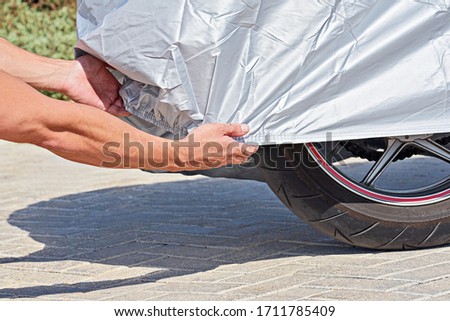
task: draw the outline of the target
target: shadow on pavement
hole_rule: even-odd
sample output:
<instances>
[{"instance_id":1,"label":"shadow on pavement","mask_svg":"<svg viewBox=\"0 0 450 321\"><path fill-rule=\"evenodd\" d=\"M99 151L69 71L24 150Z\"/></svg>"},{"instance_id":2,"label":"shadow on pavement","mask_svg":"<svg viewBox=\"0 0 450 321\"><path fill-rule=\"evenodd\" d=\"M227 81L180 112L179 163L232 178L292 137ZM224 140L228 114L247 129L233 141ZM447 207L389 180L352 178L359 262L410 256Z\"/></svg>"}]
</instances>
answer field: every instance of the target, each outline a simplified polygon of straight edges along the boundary
<instances>
[{"instance_id":1,"label":"shadow on pavement","mask_svg":"<svg viewBox=\"0 0 450 321\"><path fill-rule=\"evenodd\" d=\"M314 231L283 206L264 183L221 179L201 179L196 180L114 188L70 195L37 203L13 213L8 220L10 224L30 233L30 237L45 245L45 249L20 258L2 258L0 263L25 262L51 262L68 260L131 267L147 267L159 270L143 276L118 280L37 286L14 289L0 289L0 298L35 297L43 295L93 291L157 281L166 278L211 270L223 265L296 256L318 256L330 254L363 253L368 251L347 246Z\"/></svg>"}]
</instances>

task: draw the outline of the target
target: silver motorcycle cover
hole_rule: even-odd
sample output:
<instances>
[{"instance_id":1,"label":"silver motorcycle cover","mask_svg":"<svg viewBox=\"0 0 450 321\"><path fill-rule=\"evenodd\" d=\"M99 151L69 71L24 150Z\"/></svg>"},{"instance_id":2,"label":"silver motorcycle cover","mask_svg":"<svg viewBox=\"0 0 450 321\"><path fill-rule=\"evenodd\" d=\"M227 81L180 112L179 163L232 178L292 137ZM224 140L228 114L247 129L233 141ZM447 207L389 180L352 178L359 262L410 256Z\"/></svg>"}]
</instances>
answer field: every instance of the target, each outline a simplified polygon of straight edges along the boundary
<instances>
[{"instance_id":1,"label":"silver motorcycle cover","mask_svg":"<svg viewBox=\"0 0 450 321\"><path fill-rule=\"evenodd\" d=\"M213 122L248 123L252 130L245 140L262 144L316 142L328 139L341 140L429 133L450 132L450 0L223 0L219 1L203 0L80 0L78 4L77 28L79 38L76 47L105 61L126 76L121 93L130 112L165 131L183 135L200 124Z\"/></svg>"}]
</instances>

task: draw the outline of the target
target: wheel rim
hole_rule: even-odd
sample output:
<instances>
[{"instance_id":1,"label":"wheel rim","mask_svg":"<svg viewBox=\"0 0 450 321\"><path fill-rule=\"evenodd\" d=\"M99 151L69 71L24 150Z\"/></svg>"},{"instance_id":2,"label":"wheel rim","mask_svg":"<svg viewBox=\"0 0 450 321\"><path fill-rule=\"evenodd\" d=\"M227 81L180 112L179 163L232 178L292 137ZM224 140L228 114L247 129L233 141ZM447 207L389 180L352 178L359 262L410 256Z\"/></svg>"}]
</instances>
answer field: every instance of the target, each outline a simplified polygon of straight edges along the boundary
<instances>
[{"instance_id":1,"label":"wheel rim","mask_svg":"<svg viewBox=\"0 0 450 321\"><path fill-rule=\"evenodd\" d=\"M364 165L367 170L363 176L357 177L351 173L352 168L343 168L342 162L333 162L334 155L339 152L339 147L343 148L341 143L335 143L332 149L323 148L324 144L313 143L305 144L309 154L323 171L339 184L348 190L367 199L380 203L399 206L418 206L437 203L450 198L450 150L438 143L433 135L418 135L414 136L392 137L386 138L386 147L382 150L379 159L371 164ZM416 165L416 173L412 171L403 177L402 181L411 180L419 173L423 178L426 170L433 174L433 178L419 186L409 187L403 181L403 187L387 187L377 183L390 174L394 167L398 168L404 160L397 160L398 155L411 145L424 153L418 154L420 158L427 158L426 160L420 159L418 164L429 164L421 167ZM438 160L441 173L433 173ZM345 167L349 165L344 162Z\"/></svg>"}]
</instances>

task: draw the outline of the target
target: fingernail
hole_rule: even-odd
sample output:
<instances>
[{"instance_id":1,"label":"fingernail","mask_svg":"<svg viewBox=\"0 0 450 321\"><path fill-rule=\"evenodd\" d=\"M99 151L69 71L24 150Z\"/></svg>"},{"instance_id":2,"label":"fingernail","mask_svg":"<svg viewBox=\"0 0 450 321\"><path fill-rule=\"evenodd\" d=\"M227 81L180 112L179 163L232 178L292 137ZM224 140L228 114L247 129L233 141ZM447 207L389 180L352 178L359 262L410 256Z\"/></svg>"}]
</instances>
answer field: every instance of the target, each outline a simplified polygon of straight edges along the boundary
<instances>
[{"instance_id":1,"label":"fingernail","mask_svg":"<svg viewBox=\"0 0 450 321\"><path fill-rule=\"evenodd\" d=\"M252 153L255 153L259 148L259 146L254 145L250 145L252 146L249 146L248 151Z\"/></svg>"},{"instance_id":2,"label":"fingernail","mask_svg":"<svg viewBox=\"0 0 450 321\"><path fill-rule=\"evenodd\" d=\"M250 127L246 124L241 124L241 130L244 132L248 132L250 129Z\"/></svg>"}]
</instances>

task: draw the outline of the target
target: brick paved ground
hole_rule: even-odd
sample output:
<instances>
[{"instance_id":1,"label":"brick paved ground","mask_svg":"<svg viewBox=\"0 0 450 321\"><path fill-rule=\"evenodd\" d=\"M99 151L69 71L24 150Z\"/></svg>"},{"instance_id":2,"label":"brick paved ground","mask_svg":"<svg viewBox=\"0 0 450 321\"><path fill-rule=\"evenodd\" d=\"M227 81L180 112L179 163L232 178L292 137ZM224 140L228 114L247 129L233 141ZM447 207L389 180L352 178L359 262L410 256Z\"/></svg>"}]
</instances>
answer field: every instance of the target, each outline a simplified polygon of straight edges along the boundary
<instances>
[{"instance_id":1,"label":"brick paved ground","mask_svg":"<svg viewBox=\"0 0 450 321\"><path fill-rule=\"evenodd\" d=\"M220 179L188 178L172 174L149 174L138 171L115 171L92 168L67 162L34 147L0 142L0 169L0 299L21 298L43 300L349 300L450 300L450 247L408 252L375 252L349 247L317 233L291 214L262 183Z\"/></svg>"}]
</instances>

